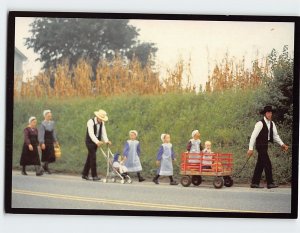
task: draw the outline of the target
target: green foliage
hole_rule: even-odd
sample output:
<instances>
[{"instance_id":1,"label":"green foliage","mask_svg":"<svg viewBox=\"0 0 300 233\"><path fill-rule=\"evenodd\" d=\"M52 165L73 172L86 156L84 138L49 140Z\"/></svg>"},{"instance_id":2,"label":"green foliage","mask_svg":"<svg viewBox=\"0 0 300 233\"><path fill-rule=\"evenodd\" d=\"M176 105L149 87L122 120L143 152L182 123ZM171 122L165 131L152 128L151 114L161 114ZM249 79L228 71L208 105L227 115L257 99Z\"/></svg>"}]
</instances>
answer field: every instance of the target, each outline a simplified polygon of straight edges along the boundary
<instances>
[{"instance_id":1,"label":"green foliage","mask_svg":"<svg viewBox=\"0 0 300 233\"><path fill-rule=\"evenodd\" d=\"M258 96L257 101L257 109L259 110L263 108L263 106L269 104L274 106L277 111L274 119L275 121L286 122L291 127L293 115L293 82L294 76L293 72L294 64L294 60L288 52L288 47L284 45L282 53L278 55L276 50L273 49L269 56L269 61L271 68L272 74L272 78L265 79L265 84L263 88Z\"/></svg>"},{"instance_id":2,"label":"green foliage","mask_svg":"<svg viewBox=\"0 0 300 233\"><path fill-rule=\"evenodd\" d=\"M57 64L62 64L64 60L68 60L71 66L76 64L79 59L83 58L90 61L95 71L96 66L100 59L106 58L111 60L117 53L124 57L129 53L133 54L136 51L135 57L140 60L142 64L147 64L148 60L157 50L153 43L145 43L139 44L138 39L139 33L137 28L129 24L129 20L125 19L99 19L67 18L36 18L31 25L31 37L26 38L26 44L27 48L33 48L36 53L40 54L39 60L44 63L44 68L56 67Z\"/></svg>"},{"instance_id":3,"label":"green foliage","mask_svg":"<svg viewBox=\"0 0 300 233\"><path fill-rule=\"evenodd\" d=\"M138 59L143 67L145 67L148 63L148 62L152 63L149 65L153 66L154 65L154 61L153 57L150 57L155 55L158 49L159 48L156 48L154 43L148 43L144 42L135 46L126 53L126 55L131 61L132 59L133 61L134 57Z\"/></svg>"},{"instance_id":4,"label":"green foliage","mask_svg":"<svg viewBox=\"0 0 300 233\"><path fill-rule=\"evenodd\" d=\"M86 123L96 109L103 108L108 112L109 120L106 125L109 138L113 143L112 152L122 152L124 144L128 137L128 131L135 128L138 132L142 151L141 158L143 169L143 174L148 177L153 175L155 168L156 153L161 143L160 137L161 133L170 133L172 142L178 159L175 165L175 176L179 177L180 154L186 150L186 144L191 137L191 133L195 128L200 130L202 143L207 140L213 141L212 148L214 152L234 153L234 161L235 171L239 170L245 161L248 148L249 139L255 123L261 116L255 113L255 98L257 91L250 90L246 91L226 91L222 93L199 93L171 94L152 96L124 96L87 98L46 99L31 99L15 100L14 109L13 166L18 167L23 140L22 132L27 123L28 118L32 115L38 116L39 124L42 119L42 110L51 109L56 123L59 141L62 147L62 158L50 167L60 172L75 173L79 174L83 167L87 152L84 142L86 131ZM274 168L274 175L278 181L287 181L291 174L290 152L286 155L281 152L277 145L270 153ZM278 125L278 130L284 141L291 144L291 131L283 125ZM251 159L250 163L241 174L241 181L249 180L254 168L254 159ZM106 165L104 158L98 150L98 169L102 175L105 171Z\"/></svg>"}]
</instances>

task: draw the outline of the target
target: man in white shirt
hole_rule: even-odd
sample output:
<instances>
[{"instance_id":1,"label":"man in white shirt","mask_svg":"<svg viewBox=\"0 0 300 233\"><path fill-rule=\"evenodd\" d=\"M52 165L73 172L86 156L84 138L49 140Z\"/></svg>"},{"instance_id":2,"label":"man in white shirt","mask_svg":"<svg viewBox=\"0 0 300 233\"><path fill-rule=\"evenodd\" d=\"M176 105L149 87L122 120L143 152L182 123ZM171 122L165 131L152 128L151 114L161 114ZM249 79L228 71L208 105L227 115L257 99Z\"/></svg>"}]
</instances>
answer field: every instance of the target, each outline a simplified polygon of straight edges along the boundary
<instances>
[{"instance_id":1,"label":"man in white shirt","mask_svg":"<svg viewBox=\"0 0 300 233\"><path fill-rule=\"evenodd\" d=\"M264 117L261 121L257 122L251 136L249 145L248 156L253 156L253 148L256 143L256 149L258 153L258 157L251 184L250 188L264 188L259 185L263 171L264 169L267 181L267 189L279 187L275 184L274 184L272 172L272 167L270 159L268 153L268 142L275 142L279 144L284 151L288 151L288 146L283 143L278 134L275 124L272 120L272 116L273 112L272 106L265 106L262 112L260 113L264 115Z\"/></svg>"},{"instance_id":2,"label":"man in white shirt","mask_svg":"<svg viewBox=\"0 0 300 233\"><path fill-rule=\"evenodd\" d=\"M92 180L95 181L99 181L100 179L97 174L96 157L96 152L98 147L102 145L104 140L104 143L111 144L111 143L108 139L106 130L104 122L108 120L107 114L104 110L100 110L95 112L94 113L96 117L92 118L93 119L88 120L87 124L86 141L85 139L86 146L88 150L88 154L84 168L82 174L82 178L88 180L89 180L89 170L91 170L92 176Z\"/></svg>"}]
</instances>

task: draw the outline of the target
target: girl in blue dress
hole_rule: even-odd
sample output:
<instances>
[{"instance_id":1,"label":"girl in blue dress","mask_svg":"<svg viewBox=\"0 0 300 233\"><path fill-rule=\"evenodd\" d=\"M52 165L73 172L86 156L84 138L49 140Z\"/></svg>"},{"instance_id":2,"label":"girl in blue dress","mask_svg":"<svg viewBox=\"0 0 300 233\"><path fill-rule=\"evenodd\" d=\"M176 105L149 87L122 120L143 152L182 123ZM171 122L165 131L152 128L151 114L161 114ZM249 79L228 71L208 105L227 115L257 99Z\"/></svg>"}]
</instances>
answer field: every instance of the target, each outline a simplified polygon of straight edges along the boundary
<instances>
[{"instance_id":1,"label":"girl in blue dress","mask_svg":"<svg viewBox=\"0 0 300 233\"><path fill-rule=\"evenodd\" d=\"M130 172L137 172L137 174L139 182L145 181L145 179L141 176L140 172L142 171L142 168L140 160L140 152L141 154L140 144L138 140L137 141L138 132L135 130L131 130L130 129L129 134L130 139L126 141L125 145L124 146L123 154L125 158L124 159L124 164L127 168L129 173Z\"/></svg>"},{"instance_id":2,"label":"girl in blue dress","mask_svg":"<svg viewBox=\"0 0 300 233\"><path fill-rule=\"evenodd\" d=\"M161 145L157 154L157 158L156 162L159 167L157 174L154 178L153 181L155 184L159 184L158 180L160 176L169 176L170 181L170 185L178 185L178 184L173 178L173 161L175 161L175 154L171 143L170 142L171 139L169 134L162 134L161 137L162 142L163 140L163 144Z\"/></svg>"}]
</instances>

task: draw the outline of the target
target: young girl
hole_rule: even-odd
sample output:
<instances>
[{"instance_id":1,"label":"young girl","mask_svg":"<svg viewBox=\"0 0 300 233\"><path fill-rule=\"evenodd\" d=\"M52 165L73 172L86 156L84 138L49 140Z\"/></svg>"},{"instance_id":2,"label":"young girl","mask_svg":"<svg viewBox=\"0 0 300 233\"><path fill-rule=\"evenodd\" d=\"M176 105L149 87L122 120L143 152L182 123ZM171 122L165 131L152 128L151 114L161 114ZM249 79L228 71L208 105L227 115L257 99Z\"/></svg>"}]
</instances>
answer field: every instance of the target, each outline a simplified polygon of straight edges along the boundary
<instances>
[{"instance_id":1,"label":"young girl","mask_svg":"<svg viewBox=\"0 0 300 233\"><path fill-rule=\"evenodd\" d=\"M187 161L190 163L199 163L200 159L200 155L197 155L197 153L200 153L203 149L202 144L201 146L200 133L198 130L194 130L192 133L192 139L190 139L187 145L187 151L190 153L196 153L188 156L190 157L188 158L192 158Z\"/></svg>"},{"instance_id":2,"label":"young girl","mask_svg":"<svg viewBox=\"0 0 300 233\"><path fill-rule=\"evenodd\" d=\"M202 144L201 146L200 133L198 130L194 130L192 133L192 139L190 139L187 145L187 151L191 153L200 153L203 149Z\"/></svg>"},{"instance_id":3,"label":"young girl","mask_svg":"<svg viewBox=\"0 0 300 233\"><path fill-rule=\"evenodd\" d=\"M142 171L142 168L140 160L140 144L138 140L136 140L138 133L136 130L131 130L130 129L129 134L130 139L126 141L123 152L124 157L125 156L124 160L124 164L127 168L129 173L130 172L137 172L137 174L139 182L145 181L145 179L141 176L140 172Z\"/></svg>"},{"instance_id":4,"label":"young girl","mask_svg":"<svg viewBox=\"0 0 300 233\"><path fill-rule=\"evenodd\" d=\"M161 134L161 139L163 143L160 147L157 156L157 160L156 162L159 167L157 174L154 178L153 181L155 184L159 184L158 179L161 175L165 176L169 176L170 180L170 185L178 185L178 183L177 182L173 180L173 162L171 161L175 160L175 154L171 143L170 142L170 135L168 134Z\"/></svg>"},{"instance_id":5,"label":"young girl","mask_svg":"<svg viewBox=\"0 0 300 233\"><path fill-rule=\"evenodd\" d=\"M211 142L209 141L205 141L205 149L203 150L204 156L203 154L203 159L202 164L203 164L202 168L205 169L211 169L212 163L212 156L208 154L214 153L211 150Z\"/></svg>"}]
</instances>

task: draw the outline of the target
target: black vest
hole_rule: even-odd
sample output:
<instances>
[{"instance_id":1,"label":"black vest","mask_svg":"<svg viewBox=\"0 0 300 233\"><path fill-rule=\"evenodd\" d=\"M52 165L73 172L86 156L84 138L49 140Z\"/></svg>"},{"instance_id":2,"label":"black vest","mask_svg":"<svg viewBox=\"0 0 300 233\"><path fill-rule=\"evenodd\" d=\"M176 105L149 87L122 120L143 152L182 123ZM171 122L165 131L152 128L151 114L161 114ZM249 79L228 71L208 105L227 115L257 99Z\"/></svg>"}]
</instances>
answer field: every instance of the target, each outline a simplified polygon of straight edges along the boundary
<instances>
[{"instance_id":1,"label":"black vest","mask_svg":"<svg viewBox=\"0 0 300 233\"><path fill-rule=\"evenodd\" d=\"M94 124L93 126L94 130L94 134L97 138L100 142L102 134L102 123L101 121L99 130L99 134L98 138L96 135L97 135L97 124L94 119L94 117L92 120ZM94 143L90 137L88 132L88 128L87 127L86 136L86 143L90 144L94 144Z\"/></svg>"},{"instance_id":2,"label":"black vest","mask_svg":"<svg viewBox=\"0 0 300 233\"><path fill-rule=\"evenodd\" d=\"M271 120L270 127L270 140L268 140L268 135L269 131L266 123L264 119L261 120L263 127L256 139L256 147L258 150L261 149L268 149L268 142L272 142L273 144L273 123Z\"/></svg>"}]
</instances>

